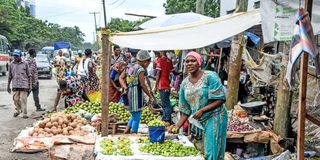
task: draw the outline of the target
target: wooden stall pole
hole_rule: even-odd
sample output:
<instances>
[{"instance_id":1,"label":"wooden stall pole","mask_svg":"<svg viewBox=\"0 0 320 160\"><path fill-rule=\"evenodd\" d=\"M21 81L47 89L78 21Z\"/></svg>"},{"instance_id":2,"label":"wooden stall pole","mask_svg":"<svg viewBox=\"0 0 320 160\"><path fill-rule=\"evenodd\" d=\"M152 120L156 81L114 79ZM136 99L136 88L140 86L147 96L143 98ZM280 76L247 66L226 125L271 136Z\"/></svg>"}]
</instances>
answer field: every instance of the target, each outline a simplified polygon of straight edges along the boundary
<instances>
[{"instance_id":1,"label":"wooden stall pole","mask_svg":"<svg viewBox=\"0 0 320 160\"><path fill-rule=\"evenodd\" d=\"M108 134L108 120L109 100L109 85L110 81L109 76L110 69L111 55L111 42L109 41L110 31L105 28L103 28L101 32L102 36L102 81L102 96L101 100L102 108L102 133L101 131L102 136L107 136Z\"/></svg>"},{"instance_id":2,"label":"wooden stall pole","mask_svg":"<svg viewBox=\"0 0 320 160\"><path fill-rule=\"evenodd\" d=\"M298 127L297 146L297 159L300 160L304 160L304 151L305 131L305 120L306 112L305 114L306 102L307 80L308 72L308 54L304 52L302 55L300 70L300 80L299 99L298 118ZM313 0L305 0L305 8L308 12L311 20L312 10L312 6Z\"/></svg>"},{"instance_id":3,"label":"wooden stall pole","mask_svg":"<svg viewBox=\"0 0 320 160\"><path fill-rule=\"evenodd\" d=\"M242 57L243 49L245 48L243 44L245 44L244 41L243 32L239 34L234 36L232 41L229 65L228 79L227 88L228 88L226 104L228 110L233 109L234 107L238 102L239 81L241 68L242 61ZM237 6L235 12L247 12L248 0L237 0Z\"/></svg>"},{"instance_id":4,"label":"wooden stall pole","mask_svg":"<svg viewBox=\"0 0 320 160\"><path fill-rule=\"evenodd\" d=\"M290 99L290 92L285 79L286 70L286 66L288 62L288 56L290 44L284 42L283 49L283 53L286 54L282 56L282 59L280 73L278 89L277 94L277 98L275 110L274 126L273 128L274 132L284 138L289 136L288 135L290 126L290 106L291 108Z\"/></svg>"}]
</instances>

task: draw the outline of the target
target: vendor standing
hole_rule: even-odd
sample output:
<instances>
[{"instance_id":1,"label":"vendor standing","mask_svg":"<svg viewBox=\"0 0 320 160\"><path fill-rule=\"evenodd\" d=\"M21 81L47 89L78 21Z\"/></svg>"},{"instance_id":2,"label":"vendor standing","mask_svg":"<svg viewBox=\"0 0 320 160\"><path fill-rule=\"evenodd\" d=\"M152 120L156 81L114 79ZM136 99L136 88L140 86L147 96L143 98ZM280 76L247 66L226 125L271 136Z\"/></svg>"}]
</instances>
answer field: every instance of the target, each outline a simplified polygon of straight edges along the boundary
<instances>
[{"instance_id":1,"label":"vendor standing","mask_svg":"<svg viewBox=\"0 0 320 160\"><path fill-rule=\"evenodd\" d=\"M131 113L131 117L128 123L128 125L124 133L128 133L131 129L131 132L134 136L138 131L139 126L142 110L143 105L144 107L144 92L149 98L150 102L154 103L155 99L150 89L146 83L147 73L146 68L147 70L147 68L151 62L151 58L148 52L143 50L140 50L137 55L137 58L138 62L121 74L120 79L119 78L120 82L121 85L128 94L127 95L129 104L128 105L128 109Z\"/></svg>"},{"instance_id":2,"label":"vendor standing","mask_svg":"<svg viewBox=\"0 0 320 160\"><path fill-rule=\"evenodd\" d=\"M205 158L207 160L223 160L225 151L227 130L227 112L226 108L224 104L226 97L219 77L217 73L210 71L204 71L200 69L201 64L202 62L201 57L198 53L194 52L190 52L186 57L186 61L185 62L187 70L189 74L182 83L179 94L179 110L182 114L181 113L181 118L177 124L175 125L178 130L191 115L193 118L198 120L203 126L203 130L193 125L191 129L193 139L193 143L200 143L204 146L198 149L204 150ZM174 127L169 127L168 130L170 133Z\"/></svg>"},{"instance_id":3,"label":"vendor standing","mask_svg":"<svg viewBox=\"0 0 320 160\"><path fill-rule=\"evenodd\" d=\"M166 51L160 51L160 56L162 57L158 59L156 68L157 72L156 77L156 82L154 87L154 91L156 92L159 91L162 105L163 111L163 116L162 120L166 122L168 125L172 124L171 115L173 111L173 108L170 103L170 92L171 88L170 85L170 81L169 77L173 67L172 61L167 57L167 55Z\"/></svg>"}]
</instances>

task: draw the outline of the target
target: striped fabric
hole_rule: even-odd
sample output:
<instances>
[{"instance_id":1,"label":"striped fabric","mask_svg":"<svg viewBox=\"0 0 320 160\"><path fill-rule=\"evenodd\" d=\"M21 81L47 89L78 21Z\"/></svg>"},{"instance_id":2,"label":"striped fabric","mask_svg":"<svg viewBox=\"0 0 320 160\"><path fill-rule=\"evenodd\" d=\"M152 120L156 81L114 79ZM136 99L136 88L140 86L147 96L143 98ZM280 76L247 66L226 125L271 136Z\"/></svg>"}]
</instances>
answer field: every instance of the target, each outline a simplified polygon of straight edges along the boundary
<instances>
[{"instance_id":1,"label":"striped fabric","mask_svg":"<svg viewBox=\"0 0 320 160\"><path fill-rule=\"evenodd\" d=\"M304 52L308 53L310 56L316 60L316 63L317 73L320 73L319 70L319 56L317 47L315 43L315 39L312 28L310 19L308 13L303 9L299 9L296 15L296 19L297 19L296 25L294 29L291 45L291 51L289 55L289 60L287 68L286 78L288 82L288 84L292 87L294 84L295 80L295 76L294 76L296 69L295 65L301 54Z\"/></svg>"},{"instance_id":2,"label":"striped fabric","mask_svg":"<svg viewBox=\"0 0 320 160\"><path fill-rule=\"evenodd\" d=\"M138 64L136 64L132 67L127 69L126 72L128 88L129 88L128 93L128 102L129 100L128 110L131 112L137 112L142 110L144 99L144 93L139 81L139 77L138 75L142 72L144 72L145 76L147 76L144 68Z\"/></svg>"}]
</instances>

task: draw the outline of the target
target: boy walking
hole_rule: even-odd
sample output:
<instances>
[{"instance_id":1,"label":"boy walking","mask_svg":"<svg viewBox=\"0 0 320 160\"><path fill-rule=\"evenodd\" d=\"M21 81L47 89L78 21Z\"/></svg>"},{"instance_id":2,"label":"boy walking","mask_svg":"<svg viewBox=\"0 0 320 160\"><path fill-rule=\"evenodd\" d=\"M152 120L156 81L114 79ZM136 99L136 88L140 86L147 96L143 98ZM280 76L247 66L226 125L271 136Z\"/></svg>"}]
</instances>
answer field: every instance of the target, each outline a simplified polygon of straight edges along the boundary
<instances>
[{"instance_id":1,"label":"boy walking","mask_svg":"<svg viewBox=\"0 0 320 160\"><path fill-rule=\"evenodd\" d=\"M16 117L21 113L23 112L23 118L28 118L27 113L27 99L28 95L32 88L32 79L31 81L32 76L30 72L28 64L25 62L23 62L21 57L23 53L19 50L14 50L13 55L14 57L14 61L10 64L9 69L8 83L7 90L11 94L11 90L10 85L12 81L12 90L14 103L16 112L15 112L13 116Z\"/></svg>"}]
</instances>

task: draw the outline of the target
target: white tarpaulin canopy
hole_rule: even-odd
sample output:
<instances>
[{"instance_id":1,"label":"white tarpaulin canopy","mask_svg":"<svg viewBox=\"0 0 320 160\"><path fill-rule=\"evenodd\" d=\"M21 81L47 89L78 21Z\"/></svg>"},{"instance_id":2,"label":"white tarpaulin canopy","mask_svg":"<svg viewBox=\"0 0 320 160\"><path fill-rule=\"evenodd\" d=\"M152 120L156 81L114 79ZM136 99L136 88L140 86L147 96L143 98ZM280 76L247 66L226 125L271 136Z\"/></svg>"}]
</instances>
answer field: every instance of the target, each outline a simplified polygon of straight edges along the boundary
<instances>
[{"instance_id":1,"label":"white tarpaulin canopy","mask_svg":"<svg viewBox=\"0 0 320 160\"><path fill-rule=\"evenodd\" d=\"M167 15L160 16L152 19L140 25L139 27L143 29L148 29L155 28L172 26L177 25L185 24L199 21L206 20L212 20L213 18L201 15L202 14L192 13L194 12L189 12L187 13L182 13Z\"/></svg>"},{"instance_id":2,"label":"white tarpaulin canopy","mask_svg":"<svg viewBox=\"0 0 320 160\"><path fill-rule=\"evenodd\" d=\"M112 42L121 46L131 48L149 50L184 50L204 47L218 42L242 32L246 30L255 25L259 24L261 20L260 13L257 9L252 11L243 13L238 13L221 17L211 20L206 20L188 24L166 27L152 29L148 29L140 31L121 33L114 34L111 38Z\"/></svg>"}]
</instances>

